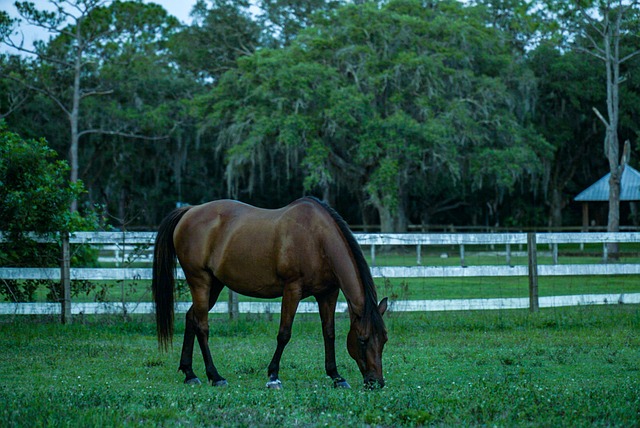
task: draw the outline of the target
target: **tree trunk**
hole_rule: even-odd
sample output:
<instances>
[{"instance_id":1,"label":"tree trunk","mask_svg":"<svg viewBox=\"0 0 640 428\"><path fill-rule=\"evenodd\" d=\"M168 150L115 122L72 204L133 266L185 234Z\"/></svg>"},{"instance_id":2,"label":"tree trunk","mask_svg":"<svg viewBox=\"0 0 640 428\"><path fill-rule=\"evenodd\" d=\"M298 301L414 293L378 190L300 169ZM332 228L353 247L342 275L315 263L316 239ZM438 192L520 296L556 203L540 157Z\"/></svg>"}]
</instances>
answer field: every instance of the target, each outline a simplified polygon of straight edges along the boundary
<instances>
[{"instance_id":1,"label":"tree trunk","mask_svg":"<svg viewBox=\"0 0 640 428\"><path fill-rule=\"evenodd\" d=\"M618 232L620 223L619 209L620 199L620 182L622 166L620 165L619 152L618 128L619 114L619 53L618 49L619 37L619 26L617 31L614 29L612 34L608 31L604 33L607 83L607 98L608 122L606 122L605 152L608 159L610 169L609 192L609 211L607 232ZM617 253L617 245L610 244L609 252L614 258ZM612 41L614 45L612 53Z\"/></svg>"},{"instance_id":2,"label":"tree trunk","mask_svg":"<svg viewBox=\"0 0 640 428\"><path fill-rule=\"evenodd\" d=\"M389 209L385 207L381 207L378 209L380 217L381 228L380 233L394 233L394 226L393 217Z\"/></svg>"},{"instance_id":3,"label":"tree trunk","mask_svg":"<svg viewBox=\"0 0 640 428\"><path fill-rule=\"evenodd\" d=\"M399 206L394 209L379 203L373 203L379 213L381 228L381 233L403 233L407 231L408 227L408 221L404 207L404 203L400 202Z\"/></svg>"},{"instance_id":4,"label":"tree trunk","mask_svg":"<svg viewBox=\"0 0 640 428\"><path fill-rule=\"evenodd\" d=\"M627 9L620 2L613 16L612 11L612 2L608 1L602 11L603 16L603 26L600 32L603 38L603 48L600 54L605 64L606 69L607 101L607 110L608 118L604 118L598 111L594 109L606 127L605 150L610 169L609 192L609 210L607 232L618 232L620 227L620 184L623 171L628 158L628 148L626 144L621 160L618 133L619 115L619 87L622 80L620 74L620 64L636 55L639 50L623 58L620 57L620 43L622 36L621 28L623 15ZM618 243L612 243L607 245L609 254L614 260L618 255Z\"/></svg>"},{"instance_id":5,"label":"tree trunk","mask_svg":"<svg viewBox=\"0 0 640 428\"><path fill-rule=\"evenodd\" d=\"M555 187L551 190L550 207L550 226L556 228L562 226L562 211L563 205L562 196L562 192L559 188Z\"/></svg>"},{"instance_id":6,"label":"tree trunk","mask_svg":"<svg viewBox=\"0 0 640 428\"><path fill-rule=\"evenodd\" d=\"M620 182L621 177L620 168L615 168L611 173L609 181L609 207L607 231L610 232L618 232L620 228L620 195L621 191ZM609 257L615 260L618 260L619 247L618 243L607 243Z\"/></svg>"},{"instance_id":7,"label":"tree trunk","mask_svg":"<svg viewBox=\"0 0 640 428\"><path fill-rule=\"evenodd\" d=\"M82 41L80 30L81 26L78 22L76 25L76 40L79 45L76 49L76 53L74 67L74 74L72 106L69 115L71 131L71 136L69 156L70 170L70 179L71 183L76 183L79 179L78 175L79 165L78 155L79 141L79 116L81 95L80 82L81 84L82 61L83 52L81 47ZM78 211L78 200L74 198L71 203L70 208L71 213Z\"/></svg>"}]
</instances>

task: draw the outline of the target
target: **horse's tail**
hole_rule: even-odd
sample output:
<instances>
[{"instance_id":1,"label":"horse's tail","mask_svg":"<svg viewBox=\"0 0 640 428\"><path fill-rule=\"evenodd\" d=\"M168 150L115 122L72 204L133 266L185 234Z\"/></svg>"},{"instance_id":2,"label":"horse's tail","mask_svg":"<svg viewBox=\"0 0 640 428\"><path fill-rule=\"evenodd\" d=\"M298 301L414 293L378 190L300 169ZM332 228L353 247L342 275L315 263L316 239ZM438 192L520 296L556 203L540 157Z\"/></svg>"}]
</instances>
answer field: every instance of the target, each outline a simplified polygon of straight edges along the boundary
<instances>
[{"instance_id":1,"label":"horse's tail","mask_svg":"<svg viewBox=\"0 0 640 428\"><path fill-rule=\"evenodd\" d=\"M174 326L174 285L176 262L176 253L173 238L174 231L178 223L190 207L182 207L171 212L160 224L155 242L152 279L152 292L155 305L157 332L158 342L161 349L167 350L172 341Z\"/></svg>"}]
</instances>

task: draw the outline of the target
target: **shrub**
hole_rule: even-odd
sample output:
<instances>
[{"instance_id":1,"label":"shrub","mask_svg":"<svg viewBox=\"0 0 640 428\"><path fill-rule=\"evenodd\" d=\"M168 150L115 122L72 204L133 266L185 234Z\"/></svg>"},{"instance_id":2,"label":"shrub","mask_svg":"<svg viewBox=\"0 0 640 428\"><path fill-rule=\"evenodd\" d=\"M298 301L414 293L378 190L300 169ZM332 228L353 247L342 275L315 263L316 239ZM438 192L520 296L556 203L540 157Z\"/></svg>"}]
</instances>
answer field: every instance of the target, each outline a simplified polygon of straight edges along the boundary
<instances>
[{"instance_id":1,"label":"shrub","mask_svg":"<svg viewBox=\"0 0 640 428\"><path fill-rule=\"evenodd\" d=\"M69 167L65 161L57 159L57 154L49 147L44 139L34 140L24 140L17 134L9 131L4 122L0 120L0 229L4 236L4 242L0 246L0 266L31 267L57 266L60 255L59 244L40 244L35 242L30 232L39 237L54 237L56 232L73 231L92 228L96 223L92 214L84 216L77 212L70 212L69 208L72 201L80 196L85 191L82 182L73 183L68 180ZM3 281L0 292L11 300L32 300L35 290L42 281ZM75 255L87 262L96 256L90 248L76 250ZM44 285L51 289L55 287L45 281Z\"/></svg>"}]
</instances>

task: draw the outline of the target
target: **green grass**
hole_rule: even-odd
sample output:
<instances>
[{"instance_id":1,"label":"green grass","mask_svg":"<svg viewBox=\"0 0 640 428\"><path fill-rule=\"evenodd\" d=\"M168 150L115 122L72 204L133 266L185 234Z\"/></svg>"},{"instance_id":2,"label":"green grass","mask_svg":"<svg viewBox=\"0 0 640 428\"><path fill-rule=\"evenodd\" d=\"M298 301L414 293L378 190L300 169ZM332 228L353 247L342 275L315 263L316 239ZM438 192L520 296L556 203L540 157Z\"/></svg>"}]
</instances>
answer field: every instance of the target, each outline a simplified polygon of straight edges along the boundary
<instances>
[{"instance_id":1,"label":"green grass","mask_svg":"<svg viewBox=\"0 0 640 428\"><path fill-rule=\"evenodd\" d=\"M178 320L175 347L167 355L158 352L152 320L147 315L123 324L118 317L87 317L73 325L63 326L39 317L0 317L0 418L5 426L343 426L460 426L638 426L640 419L640 306L633 305L542 310L535 315L524 311L500 311L385 315L390 339L384 353L384 369L387 386L379 391L363 391L358 370L343 346L349 320L343 315L338 315L338 368L354 388L350 390L333 390L324 374L320 325L316 315L299 315L294 326L294 336L283 357L281 375L285 388L280 391L265 390L266 367L275 348L278 320L248 314L231 323L223 315L211 318L212 350L220 372L230 381L227 388L185 386L177 369L183 324ZM196 352L195 370L203 376L202 360Z\"/></svg>"}]
</instances>

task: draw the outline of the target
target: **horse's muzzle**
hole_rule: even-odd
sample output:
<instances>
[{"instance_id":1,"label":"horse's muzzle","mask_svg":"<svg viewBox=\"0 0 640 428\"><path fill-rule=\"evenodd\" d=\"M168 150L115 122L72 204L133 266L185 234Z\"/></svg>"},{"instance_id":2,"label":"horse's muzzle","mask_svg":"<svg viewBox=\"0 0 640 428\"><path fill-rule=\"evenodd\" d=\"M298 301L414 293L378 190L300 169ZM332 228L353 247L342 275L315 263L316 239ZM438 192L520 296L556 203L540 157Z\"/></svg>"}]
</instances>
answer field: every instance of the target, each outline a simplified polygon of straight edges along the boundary
<instances>
[{"instance_id":1,"label":"horse's muzzle","mask_svg":"<svg viewBox=\"0 0 640 428\"><path fill-rule=\"evenodd\" d=\"M364 380L364 385L365 389L371 390L383 388L385 384L384 379L382 378L376 378L372 376L367 376Z\"/></svg>"}]
</instances>

